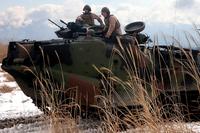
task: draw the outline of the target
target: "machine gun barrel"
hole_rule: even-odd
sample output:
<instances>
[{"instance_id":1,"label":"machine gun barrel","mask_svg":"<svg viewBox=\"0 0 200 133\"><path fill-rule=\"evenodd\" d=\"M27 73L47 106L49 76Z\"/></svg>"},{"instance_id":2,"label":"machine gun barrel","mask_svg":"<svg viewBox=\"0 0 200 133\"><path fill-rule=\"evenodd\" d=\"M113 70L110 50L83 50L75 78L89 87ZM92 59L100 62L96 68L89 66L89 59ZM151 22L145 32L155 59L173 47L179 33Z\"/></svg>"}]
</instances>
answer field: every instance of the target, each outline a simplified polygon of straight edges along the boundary
<instances>
[{"instance_id":1,"label":"machine gun barrel","mask_svg":"<svg viewBox=\"0 0 200 133\"><path fill-rule=\"evenodd\" d=\"M65 29L54 22L50 19L48 19L49 21L58 27L62 30L63 30Z\"/></svg>"},{"instance_id":2,"label":"machine gun barrel","mask_svg":"<svg viewBox=\"0 0 200 133\"><path fill-rule=\"evenodd\" d=\"M61 22L67 26L68 24L64 21L60 19L60 23Z\"/></svg>"}]
</instances>

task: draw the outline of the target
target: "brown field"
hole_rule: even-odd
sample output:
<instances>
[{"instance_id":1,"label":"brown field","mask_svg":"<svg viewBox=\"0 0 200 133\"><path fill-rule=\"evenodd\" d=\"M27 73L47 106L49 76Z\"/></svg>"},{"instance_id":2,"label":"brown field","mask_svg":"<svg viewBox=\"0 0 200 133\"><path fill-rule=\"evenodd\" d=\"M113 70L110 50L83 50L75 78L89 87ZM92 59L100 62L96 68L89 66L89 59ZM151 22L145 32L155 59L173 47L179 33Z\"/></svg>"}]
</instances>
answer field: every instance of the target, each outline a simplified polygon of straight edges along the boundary
<instances>
[{"instance_id":1,"label":"brown field","mask_svg":"<svg viewBox=\"0 0 200 133\"><path fill-rule=\"evenodd\" d=\"M6 56L7 52L7 45L0 43L0 62L2 62L2 59Z\"/></svg>"},{"instance_id":2,"label":"brown field","mask_svg":"<svg viewBox=\"0 0 200 133\"><path fill-rule=\"evenodd\" d=\"M1 87L0 88L0 93L11 93L9 92L13 91L13 89L6 85L5 85Z\"/></svg>"}]
</instances>

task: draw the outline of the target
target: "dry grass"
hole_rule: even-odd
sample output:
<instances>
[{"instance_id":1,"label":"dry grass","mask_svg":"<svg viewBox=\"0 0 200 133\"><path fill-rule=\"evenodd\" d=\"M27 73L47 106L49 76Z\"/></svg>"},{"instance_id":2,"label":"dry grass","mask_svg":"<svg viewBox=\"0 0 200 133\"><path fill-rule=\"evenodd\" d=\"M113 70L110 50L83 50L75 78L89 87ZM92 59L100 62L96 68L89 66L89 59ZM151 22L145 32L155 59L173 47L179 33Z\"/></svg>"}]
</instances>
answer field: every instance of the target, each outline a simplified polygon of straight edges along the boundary
<instances>
[{"instance_id":1,"label":"dry grass","mask_svg":"<svg viewBox=\"0 0 200 133\"><path fill-rule=\"evenodd\" d=\"M13 91L13 89L6 85L2 86L0 88L0 93L11 93L9 92Z\"/></svg>"},{"instance_id":2,"label":"dry grass","mask_svg":"<svg viewBox=\"0 0 200 133\"><path fill-rule=\"evenodd\" d=\"M7 45L0 43L0 62L2 62L3 58L5 58L7 54Z\"/></svg>"},{"instance_id":3,"label":"dry grass","mask_svg":"<svg viewBox=\"0 0 200 133\"><path fill-rule=\"evenodd\" d=\"M129 78L126 81L121 79L115 75L110 74L110 77L106 77L104 80L106 85L103 85L105 90L109 90L109 92L106 92L106 97L105 95L99 96L101 101L104 104L100 106L96 106L100 111L102 115L100 116L101 122L98 129L99 132L117 132L128 129L133 129L137 127L138 131L135 132L146 132L148 129L148 132L160 132L161 130L165 132L190 132L191 130L187 126L178 124L184 121L184 116L183 116L179 107L175 109L170 117L166 119L162 117L170 114L165 110L161 110L167 105L158 105L153 99L159 94L159 90L157 84L160 84L153 78L148 82L141 78L139 74L135 72L136 67L132 68L131 66L127 66L126 72ZM122 87L125 87L124 91L130 92L134 92L135 102L143 107L143 111L136 110L136 112L126 108L126 103L124 106L125 110L129 113L124 113L121 109L117 107L113 108L114 102L113 104L112 96L116 93L113 84L118 84ZM43 100L45 104L44 105L51 107L51 114L54 119L60 119L64 117L56 115L57 113L62 114L63 110L63 106L61 105L63 101L60 101L54 97L56 90L63 90L62 86L56 86L59 88L55 88L55 85L51 84L45 85L43 84L49 83L45 78L38 82L42 83L44 99ZM62 124L53 123L57 131L62 129ZM78 129L72 123L72 126L68 128L72 131L77 131ZM172 123L172 121L175 126L166 125L166 123ZM68 118L62 120L69 122L70 117L66 117ZM197 74L195 79L200 79ZM179 88L178 83L174 87ZM173 80L179 80L175 78L177 77L173 77ZM176 106L176 103L172 103L173 106ZM74 122L77 118L72 118ZM106 69L110 72L111 68ZM196 69L189 71L192 72L196 70ZM123 57L128 55L122 55ZM174 74L176 71L174 68ZM45 88L46 86L51 88ZM70 104L65 106L71 106ZM116 94L119 95L120 100L120 94ZM101 73L101 70L98 71ZM130 95L129 93L126 94ZM126 90L129 89L129 91Z\"/></svg>"},{"instance_id":4,"label":"dry grass","mask_svg":"<svg viewBox=\"0 0 200 133\"><path fill-rule=\"evenodd\" d=\"M132 50L132 46L124 48L119 41L120 47L114 50L122 58L125 63L125 72L127 76L127 79L121 79L112 73L112 64L110 68L107 68L109 77L105 77L103 74L105 73L105 67L102 72L101 69L96 68L102 75L104 82L104 89L108 95L104 96L100 96L103 106L97 107L103 112L102 123L101 127L104 132L117 132L124 129L137 127L138 128L145 131L147 127L148 132L160 132L161 130L164 132L190 132L192 129L188 129L186 125L180 125L179 123L191 119L184 116L183 111L188 112L188 109L181 103L174 99L174 100L162 91L164 97L160 97L165 99L171 100L163 104L166 100L160 99L157 98L161 91L161 89L169 88L173 95L180 99L180 97L177 92L182 88L188 88L186 84L181 81L186 78L185 75L186 74L192 75L193 82L196 86L195 88L198 94L200 77L198 68L191 54L180 48L180 50L186 57L185 62L182 58L180 59L175 58L172 51L169 49L170 64L170 68L167 68L165 73L160 72L162 76L158 81L157 76L155 72L157 69L163 70L160 68L154 67L157 60L159 65L162 59L156 58L155 60L154 55L151 56L145 55L138 49ZM133 111L127 108L126 101L123 101L123 96L119 93L126 92L126 97L132 96L133 98L134 104L142 105L143 109L142 111L137 110L133 112ZM109 98L115 95L117 95L119 101L124 103L125 114L119 107L112 108L115 103ZM124 90L119 91L119 92L115 89L116 85L120 86ZM140 72L141 69L144 72L151 72L146 74L146 79ZM161 80L169 76L167 84ZM167 126L166 123L172 123L179 126ZM148 64L144 64L147 62L145 57L148 57L149 60ZM159 58L163 58L161 54ZM166 59L164 59L165 64L166 63ZM145 60L145 63L141 62Z\"/></svg>"},{"instance_id":5,"label":"dry grass","mask_svg":"<svg viewBox=\"0 0 200 133\"><path fill-rule=\"evenodd\" d=\"M169 123L161 123L157 125L156 129L153 130L152 128L146 127L145 126L141 128L139 128L131 129L130 132L139 133L147 133L145 132L152 133L193 133L195 132L191 129L193 128L188 127L185 123L177 122L173 123L175 122L171 122Z\"/></svg>"},{"instance_id":6,"label":"dry grass","mask_svg":"<svg viewBox=\"0 0 200 133\"><path fill-rule=\"evenodd\" d=\"M170 114L161 108L166 105L159 105L152 100L157 96L158 92L159 94L159 89L157 88L159 83L153 78L148 82L143 79L135 72L136 67L132 68L131 66L127 66L126 72L129 80L125 81L114 75L110 74L110 77L106 77L104 80L104 84L105 90L109 90L109 92L106 92L107 96L103 95L98 97L103 105L99 106L95 106L100 109L100 113L104 115L100 116L101 122L97 131L102 132L118 132L124 130L132 128L134 132L160 132L161 130L165 132L190 132L191 130L185 125L178 124L184 121L184 117L181 112L180 108L175 109L172 115L169 119L162 118L163 116ZM138 104L143 106L143 111L136 110L136 112L127 108L125 103L124 107L127 113L124 113L121 109L117 107L113 108L114 103L111 97L116 93L113 84L118 84L122 87L125 87L124 91L130 92L134 92L135 102ZM55 88L54 84L46 85L45 84L50 82L48 82L43 76L39 82L43 88L43 94L45 98L43 100L45 104L43 105L48 105L51 109L51 115L57 119L64 118L54 114L62 113L63 107L61 105L62 101L56 100L54 96L52 96L53 92L57 92L54 90L63 90L62 86L56 86L59 88ZM78 130L74 125L70 127L73 132ZM59 129L61 129L62 124L55 124L54 126ZM166 123L172 123L177 126L166 125ZM70 117L61 120L67 121L68 123ZM112 68L106 69L111 73ZM172 105L176 107L176 102ZM76 122L76 117L72 119ZM139 129L134 131L134 127L135 128ZM123 57L128 55L123 55L120 53ZM175 78L173 77L173 80L178 80ZM101 70L98 70L102 75ZM120 100L120 94L118 94L119 98ZM51 88L45 88L46 86ZM125 90L129 88L129 91ZM131 95L128 92L127 95ZM72 106L70 105L64 105L67 106ZM176 70L173 71L176 73ZM150 90L151 94L148 91ZM197 78L199 78L196 74ZM104 70L105 73L105 67Z\"/></svg>"}]
</instances>

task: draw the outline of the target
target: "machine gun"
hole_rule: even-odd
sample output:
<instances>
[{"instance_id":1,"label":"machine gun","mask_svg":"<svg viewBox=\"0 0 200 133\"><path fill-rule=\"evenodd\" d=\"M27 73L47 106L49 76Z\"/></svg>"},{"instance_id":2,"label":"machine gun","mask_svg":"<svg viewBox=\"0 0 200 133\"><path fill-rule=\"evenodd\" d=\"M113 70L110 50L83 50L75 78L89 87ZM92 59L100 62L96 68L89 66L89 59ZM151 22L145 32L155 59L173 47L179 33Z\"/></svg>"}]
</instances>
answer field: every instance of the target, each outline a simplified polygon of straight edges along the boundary
<instances>
[{"instance_id":1,"label":"machine gun","mask_svg":"<svg viewBox=\"0 0 200 133\"><path fill-rule=\"evenodd\" d=\"M55 32L56 34L59 38L68 39L73 39L78 37L79 35L86 36L87 30L92 30L94 31L93 36L102 37L102 31L103 27L99 26L84 27L84 26L77 24L74 22L70 22L66 23L66 22L60 19L60 22L66 25L66 28L64 28L60 26L54 22L50 19L48 19L49 21L55 25L60 28L59 30Z\"/></svg>"},{"instance_id":2,"label":"machine gun","mask_svg":"<svg viewBox=\"0 0 200 133\"><path fill-rule=\"evenodd\" d=\"M63 30L65 29L54 22L50 19L48 19L49 21L55 25L61 29L59 30Z\"/></svg>"},{"instance_id":3,"label":"machine gun","mask_svg":"<svg viewBox=\"0 0 200 133\"><path fill-rule=\"evenodd\" d=\"M56 23L54 22L50 19L48 19L49 21L55 25L60 28L59 30L55 31L55 33L57 36L57 37L65 39L73 38L73 32L72 32L70 28L69 30L68 24L62 20L59 20L67 26L68 27L64 28L60 26Z\"/></svg>"},{"instance_id":4,"label":"machine gun","mask_svg":"<svg viewBox=\"0 0 200 133\"><path fill-rule=\"evenodd\" d=\"M69 25L64 21L60 19L60 22L66 25L67 26Z\"/></svg>"}]
</instances>

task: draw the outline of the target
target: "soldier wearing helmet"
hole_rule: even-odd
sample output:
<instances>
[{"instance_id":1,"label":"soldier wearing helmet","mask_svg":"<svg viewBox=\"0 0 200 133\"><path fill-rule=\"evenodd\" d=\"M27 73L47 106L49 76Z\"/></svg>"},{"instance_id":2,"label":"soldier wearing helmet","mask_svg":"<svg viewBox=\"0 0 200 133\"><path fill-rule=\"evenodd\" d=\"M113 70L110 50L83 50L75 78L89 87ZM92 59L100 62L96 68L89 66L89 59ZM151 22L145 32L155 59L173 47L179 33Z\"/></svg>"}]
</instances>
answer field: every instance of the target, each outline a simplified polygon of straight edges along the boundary
<instances>
[{"instance_id":1,"label":"soldier wearing helmet","mask_svg":"<svg viewBox=\"0 0 200 133\"><path fill-rule=\"evenodd\" d=\"M83 11L83 15L82 13L81 15L77 17L76 22L79 24L83 25L94 26L95 25L94 22L95 19L99 22L102 27L103 25L103 23L100 17L99 18L96 14L92 13L91 12L91 7L89 5L85 5L83 9L84 13Z\"/></svg>"},{"instance_id":2,"label":"soldier wearing helmet","mask_svg":"<svg viewBox=\"0 0 200 133\"><path fill-rule=\"evenodd\" d=\"M101 11L101 13L104 18L105 28L104 28L106 40L109 42L110 41L116 41L116 37L117 35L121 35L122 34L119 21L118 20L115 16L110 14L110 10L106 7L103 7Z\"/></svg>"}]
</instances>

